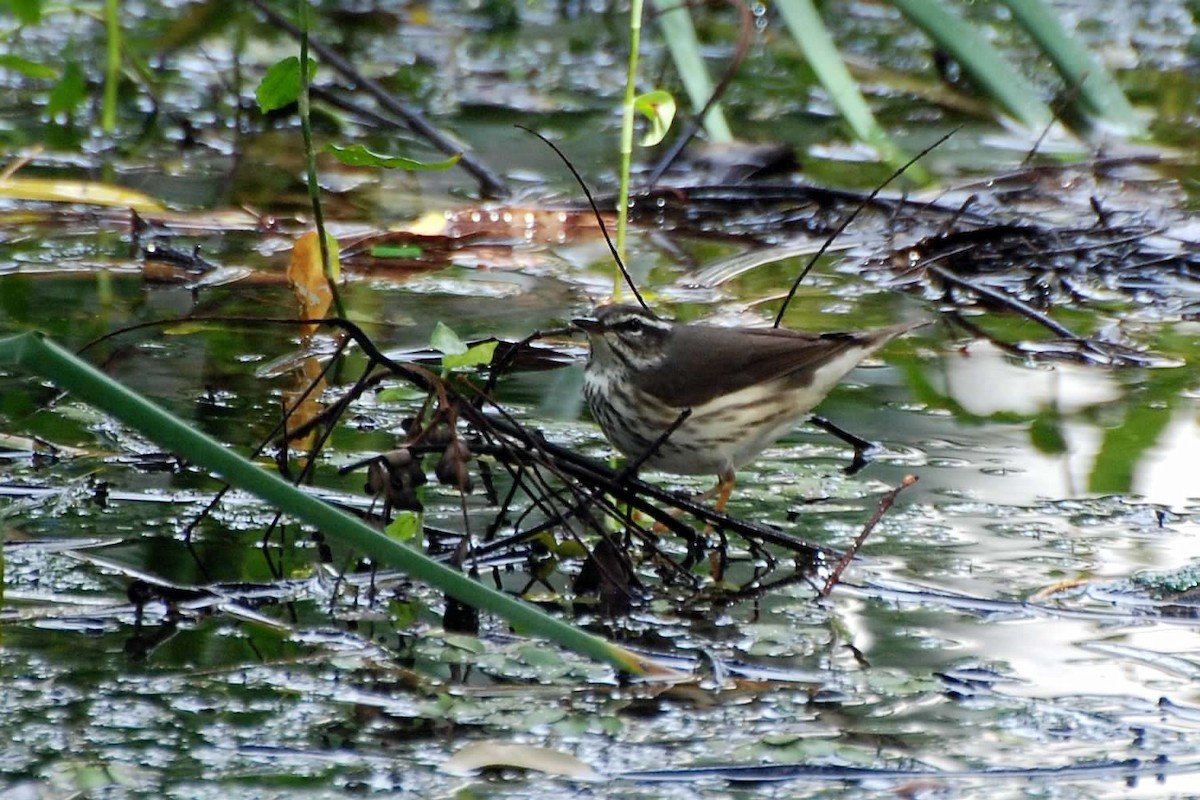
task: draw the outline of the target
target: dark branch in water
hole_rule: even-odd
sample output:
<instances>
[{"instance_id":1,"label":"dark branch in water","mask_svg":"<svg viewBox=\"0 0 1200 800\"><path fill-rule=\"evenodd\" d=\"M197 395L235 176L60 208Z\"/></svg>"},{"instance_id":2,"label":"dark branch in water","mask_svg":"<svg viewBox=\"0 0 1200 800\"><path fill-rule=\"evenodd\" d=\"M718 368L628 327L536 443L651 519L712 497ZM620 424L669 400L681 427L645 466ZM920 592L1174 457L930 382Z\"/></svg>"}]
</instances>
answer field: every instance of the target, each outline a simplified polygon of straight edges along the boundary
<instances>
[{"instance_id":1,"label":"dark branch in water","mask_svg":"<svg viewBox=\"0 0 1200 800\"><path fill-rule=\"evenodd\" d=\"M321 58L322 62L337 70L354 83L357 87L371 96L387 111L399 117L410 130L429 141L435 148L447 155L461 155L460 165L478 180L482 195L488 197L507 197L510 193L503 180L456 141L435 127L419 112L402 103L376 81L366 77L345 58L319 41L310 37L309 45ZM283 30L293 37L299 37L300 31L291 21L277 12L264 0L249 0L273 27Z\"/></svg>"}]
</instances>

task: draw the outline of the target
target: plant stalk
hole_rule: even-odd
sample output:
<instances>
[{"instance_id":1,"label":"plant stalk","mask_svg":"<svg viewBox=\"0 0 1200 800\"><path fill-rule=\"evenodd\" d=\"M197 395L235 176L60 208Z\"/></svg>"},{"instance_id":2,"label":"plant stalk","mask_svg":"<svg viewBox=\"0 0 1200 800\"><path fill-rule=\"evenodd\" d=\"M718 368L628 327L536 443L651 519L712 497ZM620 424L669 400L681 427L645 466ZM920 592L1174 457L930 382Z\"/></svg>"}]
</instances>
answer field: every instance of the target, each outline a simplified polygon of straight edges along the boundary
<instances>
[{"instance_id":1,"label":"plant stalk","mask_svg":"<svg viewBox=\"0 0 1200 800\"><path fill-rule=\"evenodd\" d=\"M310 12L308 0L298 0L300 57L300 76L301 86L298 98L298 107L306 159L307 190L312 205L314 221L317 231L323 271L330 290L336 316L347 317L337 286L337 277L334 273L326 235L321 204L315 153L313 146L310 116L309 67L309 18Z\"/></svg>"},{"instance_id":2,"label":"plant stalk","mask_svg":"<svg viewBox=\"0 0 1200 800\"><path fill-rule=\"evenodd\" d=\"M626 238L628 223L631 166L633 145L634 103L635 98L643 11L643 0L630 0L630 50L627 66L626 85L622 113L622 122L620 136L620 165L617 219L616 249L620 260L626 263ZM623 277L619 268L614 268L613 298L616 303L620 301Z\"/></svg>"},{"instance_id":3,"label":"plant stalk","mask_svg":"<svg viewBox=\"0 0 1200 800\"><path fill-rule=\"evenodd\" d=\"M106 32L106 64L101 126L105 133L111 133L116 129L118 93L121 65L121 45L120 4L119 0L105 0L104 13Z\"/></svg>"}]
</instances>

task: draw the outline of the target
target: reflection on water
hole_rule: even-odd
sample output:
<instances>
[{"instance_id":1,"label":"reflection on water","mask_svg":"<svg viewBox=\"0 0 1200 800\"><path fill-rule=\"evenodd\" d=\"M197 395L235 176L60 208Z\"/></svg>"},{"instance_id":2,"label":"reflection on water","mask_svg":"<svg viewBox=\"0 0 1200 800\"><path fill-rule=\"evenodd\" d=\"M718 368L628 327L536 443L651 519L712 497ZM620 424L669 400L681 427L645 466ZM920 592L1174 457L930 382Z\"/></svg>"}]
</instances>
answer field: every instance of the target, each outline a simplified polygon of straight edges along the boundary
<instances>
[{"instance_id":1,"label":"reflection on water","mask_svg":"<svg viewBox=\"0 0 1200 800\"><path fill-rule=\"evenodd\" d=\"M945 357L942 363L946 394L971 416L984 417L1005 413L1032 416L1044 411L1054 410L1062 414L1074 414L1118 399L1122 393L1112 374L1102 369L1091 369L1068 364L1059 364L1039 369L1017 363L990 343L974 342Z\"/></svg>"},{"instance_id":2,"label":"reflection on water","mask_svg":"<svg viewBox=\"0 0 1200 800\"><path fill-rule=\"evenodd\" d=\"M1114 428L1126 425L1125 408L1140 401L1136 385L1129 384L1129 370L1115 370L1060 363L1043 367L1021 364L988 343L976 342L946 355L931 372L937 387L957 411L959 426L942 426L945 440L926 440L923 445L934 466L945 459L973 464L977 467L942 479L949 490L969 492L970 496L986 502L1023 505L1049 500L1092 496L1114 479L1111 461L1117 460L1124 485L1118 491L1142 502L1183 511L1197 498L1197 488L1190 468L1197 439L1194 402L1181 397L1174 405L1142 410L1158 418L1150 427L1154 438L1141 443L1142 447L1112 454L1104 450ZM916 428L932 435L937 423L918 419Z\"/></svg>"}]
</instances>

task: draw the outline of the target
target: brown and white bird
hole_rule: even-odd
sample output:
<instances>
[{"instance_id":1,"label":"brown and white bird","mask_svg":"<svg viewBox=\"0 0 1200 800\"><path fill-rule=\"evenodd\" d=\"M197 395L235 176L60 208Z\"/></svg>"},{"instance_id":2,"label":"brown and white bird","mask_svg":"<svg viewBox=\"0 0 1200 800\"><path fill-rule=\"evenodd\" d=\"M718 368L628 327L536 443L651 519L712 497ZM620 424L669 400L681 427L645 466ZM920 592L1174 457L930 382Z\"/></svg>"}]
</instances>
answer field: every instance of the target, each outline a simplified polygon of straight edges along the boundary
<instances>
[{"instance_id":1,"label":"brown and white bird","mask_svg":"<svg viewBox=\"0 0 1200 800\"><path fill-rule=\"evenodd\" d=\"M677 474L715 474L718 478L718 511L723 510L733 488L736 469L758 456L814 408L844 376L865 358L899 335L927 323L906 323L864 332L809 333L777 328L727 327L671 322L635 305L610 305L599 308L594 317L572 320L589 338L590 354L585 373L584 394L590 411L611 443L623 454L649 468ZM678 427L661 438L676 423Z\"/></svg>"}]
</instances>

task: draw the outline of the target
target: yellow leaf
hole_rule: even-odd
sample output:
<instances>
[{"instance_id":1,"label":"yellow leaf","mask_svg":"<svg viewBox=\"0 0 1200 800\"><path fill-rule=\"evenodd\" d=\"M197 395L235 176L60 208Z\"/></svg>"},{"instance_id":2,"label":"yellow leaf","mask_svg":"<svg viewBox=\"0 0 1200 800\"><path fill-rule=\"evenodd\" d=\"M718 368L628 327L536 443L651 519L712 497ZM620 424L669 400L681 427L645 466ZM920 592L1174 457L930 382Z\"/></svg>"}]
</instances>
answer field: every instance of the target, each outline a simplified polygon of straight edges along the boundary
<instances>
[{"instance_id":1,"label":"yellow leaf","mask_svg":"<svg viewBox=\"0 0 1200 800\"><path fill-rule=\"evenodd\" d=\"M332 291L324 272L317 231L309 231L296 240L286 275L299 303L301 317L305 319L321 319L332 305ZM332 274L331 279L336 280L339 270L337 239L327 233L326 239L331 261Z\"/></svg>"},{"instance_id":2,"label":"yellow leaf","mask_svg":"<svg viewBox=\"0 0 1200 800\"><path fill-rule=\"evenodd\" d=\"M128 208L145 213L163 211L164 207L155 199L140 192L109 184L95 182L44 178L11 177L0 179L0 197L19 200L71 203Z\"/></svg>"},{"instance_id":3,"label":"yellow leaf","mask_svg":"<svg viewBox=\"0 0 1200 800\"><path fill-rule=\"evenodd\" d=\"M436 235L444 235L447 227L447 216L445 212L435 212L431 211L424 214L404 229L414 234L431 236Z\"/></svg>"},{"instance_id":4,"label":"yellow leaf","mask_svg":"<svg viewBox=\"0 0 1200 800\"><path fill-rule=\"evenodd\" d=\"M323 366L317 358L309 356L304 358L295 374L295 384L283 393L285 407L292 411L286 422L289 433L289 446L296 453L307 453L316 442L318 432L315 428L303 437L290 436L290 432L298 429L310 422L326 410L326 405L321 401L326 385L323 375ZM301 456L298 460L301 468L305 467L307 459Z\"/></svg>"}]
</instances>

